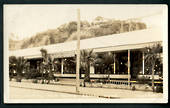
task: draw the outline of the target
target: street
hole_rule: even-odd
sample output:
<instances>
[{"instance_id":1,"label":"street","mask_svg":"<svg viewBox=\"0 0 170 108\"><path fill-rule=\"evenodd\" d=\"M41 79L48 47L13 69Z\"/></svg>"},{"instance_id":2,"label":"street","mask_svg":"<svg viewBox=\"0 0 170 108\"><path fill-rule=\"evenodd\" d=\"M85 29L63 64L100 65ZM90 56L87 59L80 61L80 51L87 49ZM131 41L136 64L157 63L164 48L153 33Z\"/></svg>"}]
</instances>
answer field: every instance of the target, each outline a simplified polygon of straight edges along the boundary
<instances>
[{"instance_id":1,"label":"street","mask_svg":"<svg viewBox=\"0 0 170 108\"><path fill-rule=\"evenodd\" d=\"M29 82L13 82L13 81L9 83L10 85L10 91L9 98L12 99L53 99L68 98L66 99L73 98L86 98L90 99L105 98L119 99L122 98L162 98L164 94L160 93L151 92L141 91L135 91L123 89L118 89L100 88L82 87L80 87L80 93L78 94L77 95L75 86L64 85L48 84L37 84Z\"/></svg>"},{"instance_id":2,"label":"street","mask_svg":"<svg viewBox=\"0 0 170 108\"><path fill-rule=\"evenodd\" d=\"M24 88L10 87L10 99L54 99L69 98L67 99L72 98L70 99L84 98L82 99L86 98L91 99L96 98L98 97L90 96L79 95L66 93L56 92L48 91L38 90L34 89Z\"/></svg>"}]
</instances>

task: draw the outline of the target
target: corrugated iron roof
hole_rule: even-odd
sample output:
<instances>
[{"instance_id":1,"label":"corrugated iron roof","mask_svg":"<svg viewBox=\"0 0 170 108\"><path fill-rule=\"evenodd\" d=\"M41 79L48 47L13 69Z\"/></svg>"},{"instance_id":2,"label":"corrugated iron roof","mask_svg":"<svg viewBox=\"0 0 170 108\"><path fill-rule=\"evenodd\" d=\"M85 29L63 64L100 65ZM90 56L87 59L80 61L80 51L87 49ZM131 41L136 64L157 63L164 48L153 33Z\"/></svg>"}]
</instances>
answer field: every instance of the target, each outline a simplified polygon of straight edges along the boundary
<instances>
[{"instance_id":1,"label":"corrugated iron roof","mask_svg":"<svg viewBox=\"0 0 170 108\"><path fill-rule=\"evenodd\" d=\"M132 45L136 45L146 43L162 41L163 40L163 36L162 32L160 28L150 28L148 29L147 29L135 31L123 33L110 35L98 37L86 39L81 40L80 43L80 49L93 49L106 47L121 46ZM47 50L48 54L62 53L69 52L75 52L76 51L76 47L77 41L70 41L72 42L68 42L56 44L44 46L31 48L17 50L13 51L9 51L9 56L19 56L30 57L41 56L41 54L40 49L43 48ZM72 53L70 54L73 55Z\"/></svg>"}]
</instances>

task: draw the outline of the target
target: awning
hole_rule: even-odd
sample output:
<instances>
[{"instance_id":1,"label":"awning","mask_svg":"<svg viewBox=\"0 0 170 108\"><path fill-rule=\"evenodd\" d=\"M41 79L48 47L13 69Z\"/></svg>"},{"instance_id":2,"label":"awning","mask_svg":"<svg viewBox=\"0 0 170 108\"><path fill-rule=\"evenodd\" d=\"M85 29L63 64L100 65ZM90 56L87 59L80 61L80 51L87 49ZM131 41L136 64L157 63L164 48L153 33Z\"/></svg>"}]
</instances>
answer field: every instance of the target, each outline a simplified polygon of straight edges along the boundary
<instances>
[{"instance_id":1,"label":"awning","mask_svg":"<svg viewBox=\"0 0 170 108\"><path fill-rule=\"evenodd\" d=\"M49 55L52 56L54 58L64 58L71 57L75 57L75 51L71 51L67 52L60 52L52 54Z\"/></svg>"},{"instance_id":2,"label":"awning","mask_svg":"<svg viewBox=\"0 0 170 108\"><path fill-rule=\"evenodd\" d=\"M38 58L42 58L42 56L41 55L35 55L31 56L26 56L23 58L28 59Z\"/></svg>"}]
</instances>

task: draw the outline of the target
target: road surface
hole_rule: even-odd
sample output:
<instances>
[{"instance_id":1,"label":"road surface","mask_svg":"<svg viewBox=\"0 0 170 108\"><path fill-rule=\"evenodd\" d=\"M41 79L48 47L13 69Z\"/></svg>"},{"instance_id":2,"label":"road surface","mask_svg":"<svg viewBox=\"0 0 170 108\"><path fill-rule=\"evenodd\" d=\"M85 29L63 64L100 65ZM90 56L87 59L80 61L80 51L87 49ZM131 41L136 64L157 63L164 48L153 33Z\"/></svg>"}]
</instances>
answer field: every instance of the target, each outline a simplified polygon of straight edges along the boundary
<instances>
[{"instance_id":1,"label":"road surface","mask_svg":"<svg viewBox=\"0 0 170 108\"><path fill-rule=\"evenodd\" d=\"M89 96L79 95L66 93L51 91L40 90L27 88L14 87L10 87L10 99L58 99L65 98L70 99L68 98L75 99L80 98L84 99L88 98L89 99L94 99L99 97Z\"/></svg>"},{"instance_id":2,"label":"road surface","mask_svg":"<svg viewBox=\"0 0 170 108\"><path fill-rule=\"evenodd\" d=\"M41 84L36 84L29 82L10 82L10 86L9 91L10 89L10 95L9 93L10 98L15 99L50 99L69 98L73 99L71 98L95 98L95 99L100 97L101 98L110 98L114 99L125 98L163 98L163 94L161 93L150 92L140 91L135 91L123 89L118 89L100 88L82 87L80 87L80 92L78 95L76 92L76 87L74 86L59 85Z\"/></svg>"}]
</instances>

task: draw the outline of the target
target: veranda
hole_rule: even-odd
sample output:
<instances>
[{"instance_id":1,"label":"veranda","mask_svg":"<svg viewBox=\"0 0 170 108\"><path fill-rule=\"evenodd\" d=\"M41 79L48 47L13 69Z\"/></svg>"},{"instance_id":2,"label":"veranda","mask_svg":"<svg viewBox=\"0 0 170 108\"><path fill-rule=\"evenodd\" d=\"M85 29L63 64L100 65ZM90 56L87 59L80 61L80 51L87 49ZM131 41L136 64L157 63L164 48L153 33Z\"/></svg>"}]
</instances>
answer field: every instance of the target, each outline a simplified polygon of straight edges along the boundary
<instances>
[{"instance_id":1,"label":"veranda","mask_svg":"<svg viewBox=\"0 0 170 108\"><path fill-rule=\"evenodd\" d=\"M145 54L143 51L144 48L152 45L158 42L162 44L162 33L160 29L158 28L150 28L148 29L135 31L131 32L112 35L93 38L81 40L80 45L80 49L83 50L89 49L93 49L94 52L102 56L102 54L108 53L108 52L113 54L114 55L113 62L109 64L111 65L111 70L108 70L98 61L95 66L93 65L90 66L90 78L92 79L103 78L108 78L108 77L113 80L127 80L129 81L136 80L138 75L147 75L151 78L151 74L149 70L145 65L145 60L144 62ZM55 77L66 78L75 78L76 66L75 60L76 52L76 41L72 41L72 42L61 43L59 44L51 45L40 47L31 48L18 50L9 52L9 56L24 57L28 61L30 65L29 68L30 72L43 72L40 65L43 61L40 49L45 49L48 51L48 55L52 56L52 57L54 61L54 65L52 68ZM159 68L155 68L155 79L159 80L159 75L162 70L161 66L160 65ZM83 70L79 71L81 72L80 77L83 78L84 76L84 72ZM157 67L160 63L158 61L156 65Z\"/></svg>"}]
</instances>

